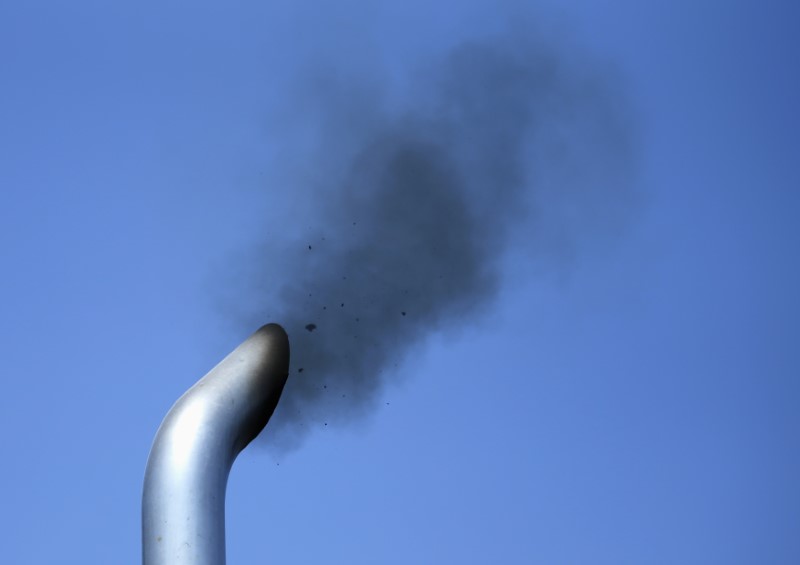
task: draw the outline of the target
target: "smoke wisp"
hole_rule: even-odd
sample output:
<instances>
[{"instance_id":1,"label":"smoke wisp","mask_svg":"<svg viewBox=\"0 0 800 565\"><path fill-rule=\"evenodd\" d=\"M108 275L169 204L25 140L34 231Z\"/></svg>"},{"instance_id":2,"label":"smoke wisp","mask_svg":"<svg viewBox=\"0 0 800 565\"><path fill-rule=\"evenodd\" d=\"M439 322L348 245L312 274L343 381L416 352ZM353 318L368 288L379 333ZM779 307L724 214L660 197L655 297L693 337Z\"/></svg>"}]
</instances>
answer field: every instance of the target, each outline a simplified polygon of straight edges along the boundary
<instances>
[{"instance_id":1,"label":"smoke wisp","mask_svg":"<svg viewBox=\"0 0 800 565\"><path fill-rule=\"evenodd\" d=\"M292 344L292 370L281 403L267 431L270 442L289 447L312 428L354 420L377 403L376 396L405 354L430 333L475 320L481 309L490 305L499 288L501 260L511 246L533 262L553 253L546 248L576 226L612 213L626 198L624 173L629 141L626 119L612 81L590 72L588 65L568 62L552 47L524 39L506 37L463 44L412 76L404 96L390 104L370 77L336 77L336 72L315 74L313 96L299 97L297 115L313 116L314 142L303 155L305 175L287 175L286 186L269 189L295 191L304 182L313 195L308 230L302 238L257 259L261 266L254 279L259 290L248 295L249 307L256 306L248 325L275 321L285 326Z\"/></svg>"}]
</instances>

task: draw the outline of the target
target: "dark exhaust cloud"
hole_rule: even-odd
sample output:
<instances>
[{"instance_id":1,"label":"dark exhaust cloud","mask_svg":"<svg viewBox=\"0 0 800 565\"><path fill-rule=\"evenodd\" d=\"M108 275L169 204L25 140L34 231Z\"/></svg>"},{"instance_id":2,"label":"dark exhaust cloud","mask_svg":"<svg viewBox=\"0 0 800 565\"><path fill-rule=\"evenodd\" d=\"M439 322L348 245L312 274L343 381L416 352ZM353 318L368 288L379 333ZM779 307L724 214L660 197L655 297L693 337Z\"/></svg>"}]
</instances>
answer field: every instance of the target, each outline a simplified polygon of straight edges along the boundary
<instances>
[{"instance_id":1,"label":"dark exhaust cloud","mask_svg":"<svg viewBox=\"0 0 800 565\"><path fill-rule=\"evenodd\" d=\"M310 195L302 240L292 239L280 250L273 246L255 260L261 268L249 278L256 290L244 294L248 328L270 321L282 323L290 335L293 367L281 403L265 433L270 443L292 448L311 429L354 421L378 404L377 397L384 383L393 377L405 354L432 332L475 322L499 291L501 262L509 250L538 268L563 255L577 239L596 236L604 223L616 224L629 201L630 134L615 80L590 70L592 66L539 41L510 36L465 43L421 68L402 84L403 96L386 96L372 74L345 73L331 68L313 72L286 123L294 116L311 128L313 141L302 150L303 174L284 173L283 187L270 186L269 191L284 190Z\"/></svg>"}]
</instances>

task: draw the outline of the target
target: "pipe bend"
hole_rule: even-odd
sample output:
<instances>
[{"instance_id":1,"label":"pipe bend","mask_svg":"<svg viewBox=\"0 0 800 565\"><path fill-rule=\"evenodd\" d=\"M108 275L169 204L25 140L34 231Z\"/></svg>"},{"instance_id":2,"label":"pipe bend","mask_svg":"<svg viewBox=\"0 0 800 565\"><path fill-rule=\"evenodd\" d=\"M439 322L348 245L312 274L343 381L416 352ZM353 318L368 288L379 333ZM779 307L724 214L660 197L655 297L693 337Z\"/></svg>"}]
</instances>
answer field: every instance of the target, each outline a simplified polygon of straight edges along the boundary
<instances>
[{"instance_id":1,"label":"pipe bend","mask_svg":"<svg viewBox=\"0 0 800 565\"><path fill-rule=\"evenodd\" d=\"M225 493L229 472L236 457L263 429L276 407L288 375L289 355L288 336L278 324L269 324L259 329L178 399L164 419L156 435L148 460L145 475L142 511L143 565L225 565L224 514Z\"/></svg>"}]
</instances>

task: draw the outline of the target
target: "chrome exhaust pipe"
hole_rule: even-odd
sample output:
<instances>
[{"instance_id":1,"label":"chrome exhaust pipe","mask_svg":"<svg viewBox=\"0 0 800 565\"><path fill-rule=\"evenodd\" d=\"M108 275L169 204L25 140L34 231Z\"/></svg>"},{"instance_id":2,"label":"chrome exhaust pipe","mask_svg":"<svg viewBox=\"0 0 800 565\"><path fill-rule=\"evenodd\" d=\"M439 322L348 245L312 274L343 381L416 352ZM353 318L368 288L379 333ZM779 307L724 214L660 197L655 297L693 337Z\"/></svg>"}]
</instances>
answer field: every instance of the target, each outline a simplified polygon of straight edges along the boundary
<instances>
[{"instance_id":1,"label":"chrome exhaust pipe","mask_svg":"<svg viewBox=\"0 0 800 565\"><path fill-rule=\"evenodd\" d=\"M259 329L184 394L168 412L156 434L149 456L145 473L142 510L143 565L225 565L225 495L229 472L236 457L263 429L275 409L288 376L289 356L288 336L279 325L269 324Z\"/></svg>"}]
</instances>

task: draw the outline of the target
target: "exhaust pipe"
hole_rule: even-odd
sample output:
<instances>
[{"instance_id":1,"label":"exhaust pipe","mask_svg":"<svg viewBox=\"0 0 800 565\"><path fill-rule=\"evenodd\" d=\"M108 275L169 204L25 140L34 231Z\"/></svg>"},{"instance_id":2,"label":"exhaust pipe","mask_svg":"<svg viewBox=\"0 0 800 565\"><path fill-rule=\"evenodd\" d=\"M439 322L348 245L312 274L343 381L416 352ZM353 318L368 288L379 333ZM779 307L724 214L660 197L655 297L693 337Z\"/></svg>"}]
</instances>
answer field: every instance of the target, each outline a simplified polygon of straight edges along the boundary
<instances>
[{"instance_id":1,"label":"exhaust pipe","mask_svg":"<svg viewBox=\"0 0 800 565\"><path fill-rule=\"evenodd\" d=\"M269 324L259 329L184 394L168 412L156 434L148 459L144 482L142 518L143 565L225 565L225 496L228 476L236 456L261 432L275 409L288 376L289 346L287 335L279 325Z\"/></svg>"}]
</instances>

